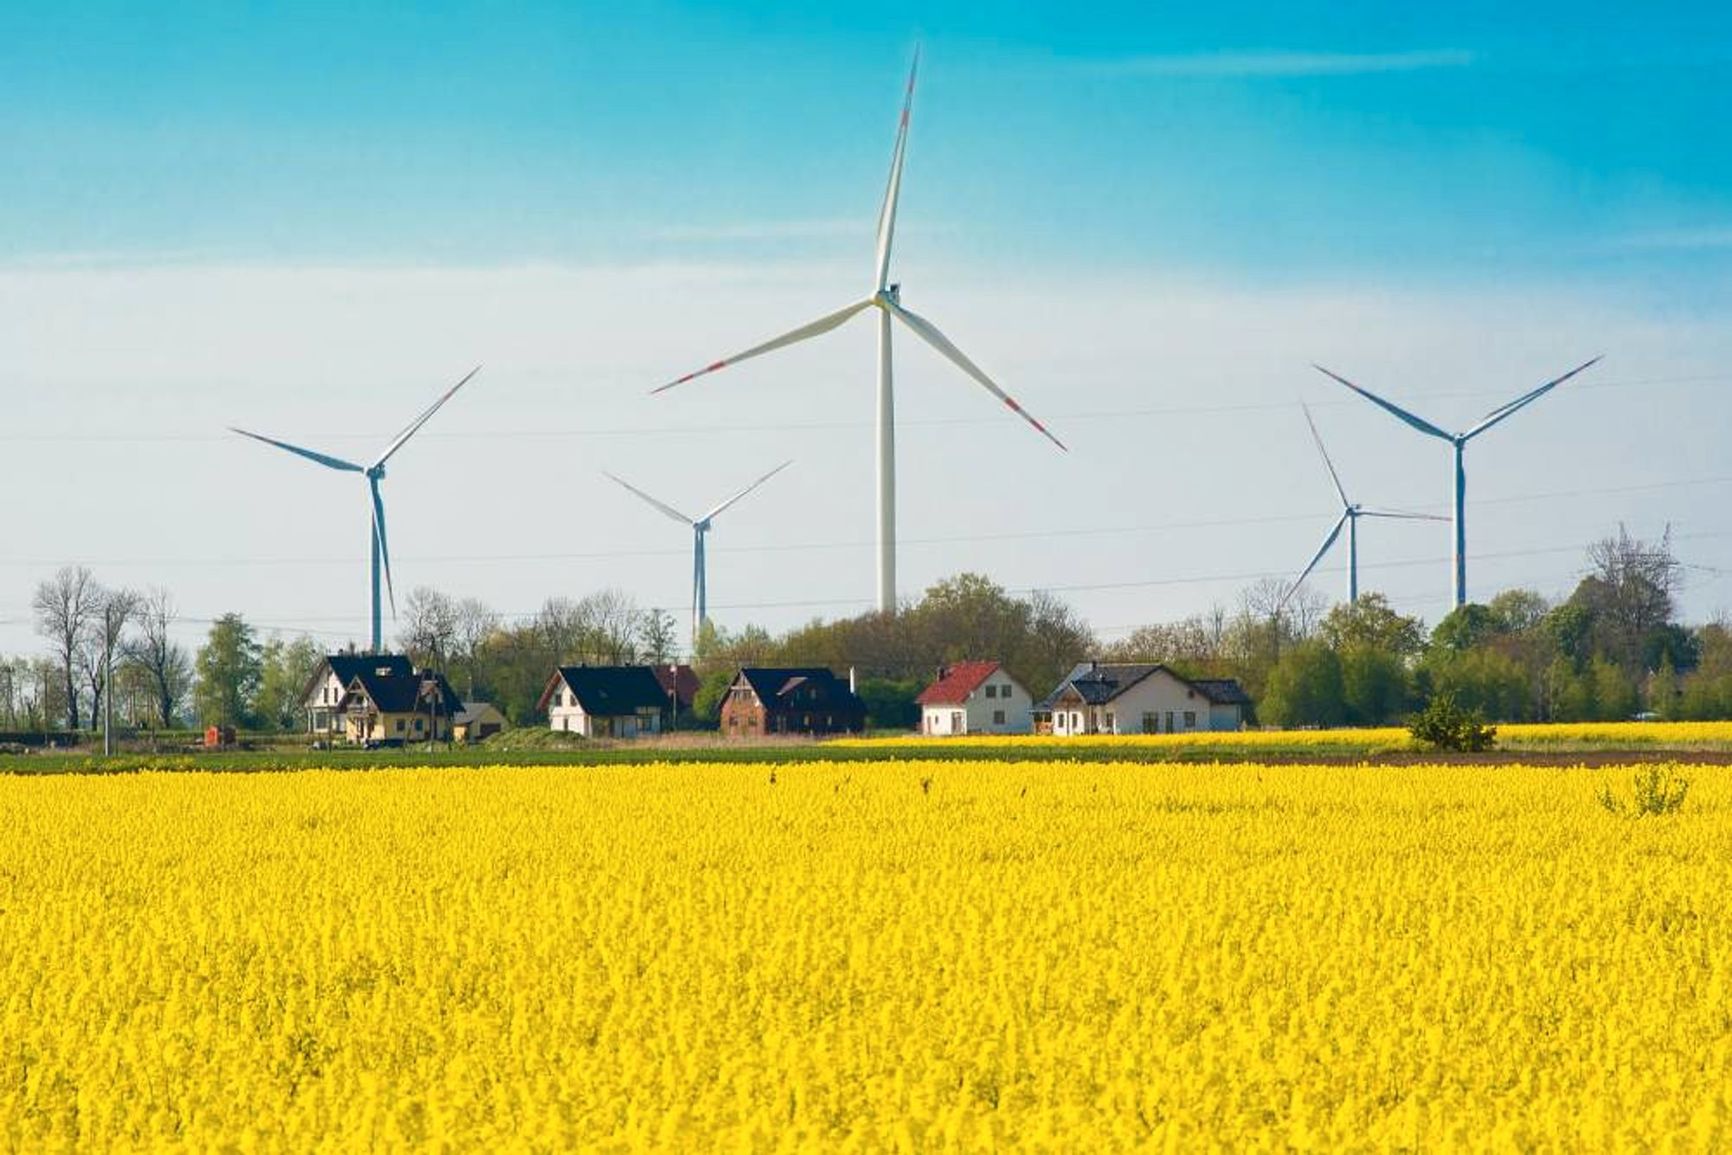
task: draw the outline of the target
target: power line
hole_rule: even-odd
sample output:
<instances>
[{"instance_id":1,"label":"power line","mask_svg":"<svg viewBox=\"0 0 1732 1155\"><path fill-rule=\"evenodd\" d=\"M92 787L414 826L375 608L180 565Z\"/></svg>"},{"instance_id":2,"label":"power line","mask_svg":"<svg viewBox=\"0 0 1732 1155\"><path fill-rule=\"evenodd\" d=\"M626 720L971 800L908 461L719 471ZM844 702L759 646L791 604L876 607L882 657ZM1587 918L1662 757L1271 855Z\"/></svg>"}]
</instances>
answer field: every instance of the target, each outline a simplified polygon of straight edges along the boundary
<instances>
[{"instance_id":1,"label":"power line","mask_svg":"<svg viewBox=\"0 0 1732 1155\"><path fill-rule=\"evenodd\" d=\"M917 546L1142 534L1289 523L1326 521L1334 513L1298 512L1235 518L1220 518L1100 527L1032 530L899 539L899 545ZM639 549L508 554L443 555L399 555L397 564L509 563L689 556L689 547L660 547ZM93 566L189 566L203 568L215 566L347 566L357 564L353 556L246 558L190 557L180 556L161 558L74 558L70 563ZM1475 505L1486 506L1613 495L1732 483L1732 474L1614 486L1546 491L1477 499ZM873 541L860 539L822 542L739 544L725 545L726 554L809 552L869 548ZM35 567L69 564L68 559L0 558L0 566ZM1449 502L1418 503L1420 511L1448 511Z\"/></svg>"}]
</instances>

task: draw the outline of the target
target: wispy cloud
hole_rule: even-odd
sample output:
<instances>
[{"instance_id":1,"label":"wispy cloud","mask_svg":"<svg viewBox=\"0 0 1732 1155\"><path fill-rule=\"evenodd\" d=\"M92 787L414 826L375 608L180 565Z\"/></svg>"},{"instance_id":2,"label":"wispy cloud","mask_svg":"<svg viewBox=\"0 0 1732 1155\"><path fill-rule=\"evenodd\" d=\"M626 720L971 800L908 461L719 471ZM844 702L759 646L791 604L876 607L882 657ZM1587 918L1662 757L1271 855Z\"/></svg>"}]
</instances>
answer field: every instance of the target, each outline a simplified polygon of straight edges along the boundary
<instances>
[{"instance_id":1,"label":"wispy cloud","mask_svg":"<svg viewBox=\"0 0 1732 1155\"><path fill-rule=\"evenodd\" d=\"M1141 55L1094 61L1094 70L1113 75L1179 78L1270 78L1375 74L1469 67L1479 59L1475 52L1456 49L1431 49L1373 53L1351 53L1268 51Z\"/></svg>"}]
</instances>

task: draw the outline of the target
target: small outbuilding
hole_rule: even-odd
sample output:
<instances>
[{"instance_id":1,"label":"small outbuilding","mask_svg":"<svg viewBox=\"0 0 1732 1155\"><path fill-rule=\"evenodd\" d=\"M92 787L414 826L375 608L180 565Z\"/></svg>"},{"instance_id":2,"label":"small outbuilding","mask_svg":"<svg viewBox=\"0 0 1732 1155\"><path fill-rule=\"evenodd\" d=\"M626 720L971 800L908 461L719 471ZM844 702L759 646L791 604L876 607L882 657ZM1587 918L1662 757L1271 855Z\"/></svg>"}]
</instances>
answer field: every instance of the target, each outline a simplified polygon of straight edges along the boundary
<instances>
[{"instance_id":1,"label":"small outbuilding","mask_svg":"<svg viewBox=\"0 0 1732 1155\"><path fill-rule=\"evenodd\" d=\"M942 668L936 680L918 695L917 701L921 708L921 733L933 736L949 736L969 734L1026 734L1032 731L1033 696L996 661L966 661Z\"/></svg>"},{"instance_id":2,"label":"small outbuilding","mask_svg":"<svg viewBox=\"0 0 1732 1155\"><path fill-rule=\"evenodd\" d=\"M460 711L453 717L453 736L455 741L467 743L480 741L503 730L506 725L506 718L493 704L486 702L463 702Z\"/></svg>"},{"instance_id":3,"label":"small outbuilding","mask_svg":"<svg viewBox=\"0 0 1732 1155\"><path fill-rule=\"evenodd\" d=\"M628 739L661 734L671 703L653 669L647 666L579 666L558 667L551 676L537 707L547 712L551 730L577 734L586 738L615 738Z\"/></svg>"}]
</instances>

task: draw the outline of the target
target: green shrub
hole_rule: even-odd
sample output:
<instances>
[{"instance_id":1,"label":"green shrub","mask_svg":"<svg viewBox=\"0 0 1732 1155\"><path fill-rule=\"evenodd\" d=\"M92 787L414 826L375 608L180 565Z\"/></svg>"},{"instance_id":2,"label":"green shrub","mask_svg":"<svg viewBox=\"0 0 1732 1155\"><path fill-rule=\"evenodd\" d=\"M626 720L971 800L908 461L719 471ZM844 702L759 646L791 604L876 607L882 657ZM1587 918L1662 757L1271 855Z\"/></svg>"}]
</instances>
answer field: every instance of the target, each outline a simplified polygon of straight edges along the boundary
<instances>
[{"instance_id":1,"label":"green shrub","mask_svg":"<svg viewBox=\"0 0 1732 1155\"><path fill-rule=\"evenodd\" d=\"M1633 777L1630 799L1626 800L1615 793L1608 784L1602 786L1597 796L1602 806L1613 814L1635 817L1657 816L1675 813L1680 810L1687 796L1690 782L1677 773L1674 767L1655 765L1639 771Z\"/></svg>"},{"instance_id":2,"label":"green shrub","mask_svg":"<svg viewBox=\"0 0 1732 1155\"><path fill-rule=\"evenodd\" d=\"M1409 730L1415 739L1435 749L1454 751L1482 751L1491 749L1495 744L1497 727L1487 724L1478 710L1463 710L1457 704L1453 695L1446 692L1435 695L1423 711L1411 720Z\"/></svg>"}]
</instances>

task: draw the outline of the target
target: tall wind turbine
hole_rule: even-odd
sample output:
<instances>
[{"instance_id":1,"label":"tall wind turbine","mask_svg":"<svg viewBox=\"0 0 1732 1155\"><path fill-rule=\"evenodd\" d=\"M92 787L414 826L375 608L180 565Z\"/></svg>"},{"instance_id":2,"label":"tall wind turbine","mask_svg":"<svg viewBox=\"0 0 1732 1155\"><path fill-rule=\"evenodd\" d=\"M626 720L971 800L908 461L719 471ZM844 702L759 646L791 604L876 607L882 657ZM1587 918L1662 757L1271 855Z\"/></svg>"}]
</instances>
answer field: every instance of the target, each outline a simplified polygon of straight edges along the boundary
<instances>
[{"instance_id":1,"label":"tall wind turbine","mask_svg":"<svg viewBox=\"0 0 1732 1155\"><path fill-rule=\"evenodd\" d=\"M1453 597L1456 608L1466 604L1466 548L1465 503L1466 484L1464 453L1469 442L1535 401L1554 388L1598 362L1603 357L1597 356L1588 361L1503 405L1491 411L1476 424L1464 432L1450 433L1319 365L1314 365L1319 371L1380 407L1419 432L1450 443L1454 450L1454 497L1453 512L1454 540Z\"/></svg>"},{"instance_id":2,"label":"tall wind turbine","mask_svg":"<svg viewBox=\"0 0 1732 1155\"><path fill-rule=\"evenodd\" d=\"M367 477L370 499L371 523L371 622L370 649L374 654L382 651L380 580L382 569L394 616L395 608L388 550L385 515L380 485L386 474L386 463L457 391L481 370L479 365L445 392L400 432L372 464L365 466L231 426L231 431L282 449L337 471L360 473Z\"/></svg>"},{"instance_id":3,"label":"tall wind turbine","mask_svg":"<svg viewBox=\"0 0 1732 1155\"><path fill-rule=\"evenodd\" d=\"M1307 407L1301 404L1313 439L1322 458L1343 508L1343 512L1313 557L1281 600L1284 605L1336 542L1345 526L1348 532L1349 563L1348 568L1348 605L1356 604L1358 596L1357 549L1358 518L1369 517L1393 519L1442 521L1447 519L1434 515L1368 508L1349 499Z\"/></svg>"},{"instance_id":4,"label":"tall wind turbine","mask_svg":"<svg viewBox=\"0 0 1732 1155\"><path fill-rule=\"evenodd\" d=\"M775 468L697 518L692 518L655 498L613 474L603 471L606 476L665 515L691 528L694 533L694 561L692 617L692 645L696 647L707 612L706 541L713 519L793 463L788 460Z\"/></svg>"},{"instance_id":5,"label":"tall wind turbine","mask_svg":"<svg viewBox=\"0 0 1732 1155\"><path fill-rule=\"evenodd\" d=\"M1014 400L929 321L904 307L900 301L900 285L891 283L888 271L918 63L917 52L905 92L905 100L894 146L887 187L878 222L872 295L795 329L655 389L655 394L740 362L827 333L865 310L878 309L878 378L876 420L877 474L877 605L883 613L896 609L896 573L894 406L892 382L892 319L899 321L1062 450L1065 445Z\"/></svg>"}]
</instances>

